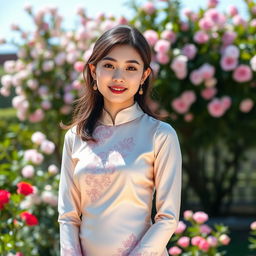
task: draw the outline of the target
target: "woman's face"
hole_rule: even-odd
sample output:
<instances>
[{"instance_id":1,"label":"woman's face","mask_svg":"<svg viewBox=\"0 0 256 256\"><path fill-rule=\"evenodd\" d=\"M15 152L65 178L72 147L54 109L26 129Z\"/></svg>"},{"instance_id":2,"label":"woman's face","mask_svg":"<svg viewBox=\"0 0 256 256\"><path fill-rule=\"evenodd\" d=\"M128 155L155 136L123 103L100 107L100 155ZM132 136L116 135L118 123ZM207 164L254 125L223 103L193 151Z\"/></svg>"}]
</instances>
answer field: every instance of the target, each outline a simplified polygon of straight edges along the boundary
<instances>
[{"instance_id":1,"label":"woman's face","mask_svg":"<svg viewBox=\"0 0 256 256\"><path fill-rule=\"evenodd\" d=\"M100 61L97 63L96 67L90 63L89 65L93 78L97 81L97 85L99 92L103 95L104 99L104 104L110 106L117 105L121 107L131 106L134 102L134 96L138 90L140 86L146 79L150 73L150 68L143 72L144 65L142 60L139 54L132 46L128 45L117 45Z\"/></svg>"}]
</instances>

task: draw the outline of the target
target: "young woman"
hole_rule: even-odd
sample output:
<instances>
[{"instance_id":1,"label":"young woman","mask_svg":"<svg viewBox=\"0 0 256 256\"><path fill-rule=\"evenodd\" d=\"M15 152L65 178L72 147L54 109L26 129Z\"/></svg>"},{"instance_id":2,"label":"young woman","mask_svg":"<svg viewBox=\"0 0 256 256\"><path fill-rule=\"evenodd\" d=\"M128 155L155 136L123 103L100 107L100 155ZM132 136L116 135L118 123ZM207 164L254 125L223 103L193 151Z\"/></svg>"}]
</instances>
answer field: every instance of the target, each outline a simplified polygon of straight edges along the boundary
<instances>
[{"instance_id":1,"label":"young woman","mask_svg":"<svg viewBox=\"0 0 256 256\"><path fill-rule=\"evenodd\" d=\"M149 96L149 87L152 74L150 48L142 34L135 28L121 24L105 32L96 42L92 53L84 68L85 87L74 112L72 125L66 126L67 131L65 135L59 189L58 210L59 214L61 255L74 256L163 256L168 255L166 246L177 226L179 220L181 192L182 162L180 147L177 135L173 127L169 124L156 118L150 111L147 104ZM156 190L156 212L154 225L151 220L152 200Z\"/></svg>"}]
</instances>

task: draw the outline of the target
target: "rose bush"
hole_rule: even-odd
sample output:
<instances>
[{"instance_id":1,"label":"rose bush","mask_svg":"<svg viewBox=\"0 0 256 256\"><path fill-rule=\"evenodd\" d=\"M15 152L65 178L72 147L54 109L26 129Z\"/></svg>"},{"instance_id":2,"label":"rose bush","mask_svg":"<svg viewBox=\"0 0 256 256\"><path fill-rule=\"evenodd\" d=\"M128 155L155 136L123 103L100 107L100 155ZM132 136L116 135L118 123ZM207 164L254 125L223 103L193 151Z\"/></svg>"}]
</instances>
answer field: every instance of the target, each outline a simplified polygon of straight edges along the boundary
<instances>
[{"instance_id":1,"label":"rose bush","mask_svg":"<svg viewBox=\"0 0 256 256\"><path fill-rule=\"evenodd\" d=\"M103 14L99 14L96 18L91 18L87 17L83 8L78 8L77 13L79 20L79 27L74 31L67 31L63 28L62 23L63 17L58 13L58 9L54 7L46 7L34 12L31 6L26 5L25 9L35 26L35 30L27 32L16 24L12 24L12 29L18 33L23 41L23 44L17 44L18 50L18 61L5 61L4 66L5 73L1 78L2 87L0 93L4 96L9 96L12 88L14 89L17 95L13 98L12 103L13 107L17 109L17 116L21 122L27 121L33 124L40 123L41 131L47 135L56 145L56 150L55 152L60 161L60 148L62 144L62 131L57 124L61 121L68 122L72 109L72 104L82 90L82 70L85 62L88 58L93 47L93 43L100 34L106 29L121 23L127 23L126 19L122 18L107 17Z\"/></svg>"},{"instance_id":2,"label":"rose bush","mask_svg":"<svg viewBox=\"0 0 256 256\"><path fill-rule=\"evenodd\" d=\"M151 1L141 5L132 5L135 14L130 22L141 30L151 46L153 55L153 65L156 77L154 84L153 98L158 104L158 110L168 114L168 120L176 128L180 138L183 154L183 166L188 179L188 184L199 199L203 209L211 215L217 215L228 211L232 201L232 193L237 182L239 172L246 157L247 149L255 148L256 140L252 139L256 126L254 119L256 112L255 102L256 98L256 2L251 0L245 1L248 11L248 18L242 17L237 7L230 5L223 13L218 10L218 1L210 0L197 12L187 9L181 9L179 1ZM228 199L224 205L224 197Z\"/></svg>"},{"instance_id":3,"label":"rose bush","mask_svg":"<svg viewBox=\"0 0 256 256\"><path fill-rule=\"evenodd\" d=\"M229 232L227 226L214 224L215 229L206 224L208 220L208 215L204 212L200 211L194 212L190 210L186 210L183 214L183 217L187 224L183 221L179 221L178 226L175 232L170 241L172 245L169 249L169 254L172 255L197 256L209 256L224 255L226 251L220 251L218 247L224 246L229 244L231 239L227 234Z\"/></svg>"},{"instance_id":4,"label":"rose bush","mask_svg":"<svg viewBox=\"0 0 256 256\"><path fill-rule=\"evenodd\" d=\"M0 213L1 217L0 230L0 254L3 255L32 255L56 255L58 251L58 241L59 237L58 233L57 212L57 193L59 177L59 168L54 164L49 164L52 160L51 155L54 149L54 143L49 141L45 135L39 131L33 132L23 125L19 124L6 123L1 120L0 125L1 132L0 137ZM44 238L51 237L49 241ZM33 236L29 235L33 232Z\"/></svg>"}]
</instances>

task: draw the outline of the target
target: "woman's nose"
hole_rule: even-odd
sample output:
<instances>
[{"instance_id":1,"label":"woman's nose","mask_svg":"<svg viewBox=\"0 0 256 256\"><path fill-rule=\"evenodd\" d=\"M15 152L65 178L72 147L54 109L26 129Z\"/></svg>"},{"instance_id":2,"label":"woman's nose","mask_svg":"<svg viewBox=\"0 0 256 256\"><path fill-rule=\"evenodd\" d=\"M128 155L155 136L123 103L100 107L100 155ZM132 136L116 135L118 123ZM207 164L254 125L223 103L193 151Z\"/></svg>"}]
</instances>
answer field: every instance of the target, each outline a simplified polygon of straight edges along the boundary
<instances>
[{"instance_id":1,"label":"woman's nose","mask_svg":"<svg viewBox=\"0 0 256 256\"><path fill-rule=\"evenodd\" d=\"M113 79L114 81L123 82L125 80L123 74L121 70L117 69L116 69L113 75Z\"/></svg>"}]
</instances>

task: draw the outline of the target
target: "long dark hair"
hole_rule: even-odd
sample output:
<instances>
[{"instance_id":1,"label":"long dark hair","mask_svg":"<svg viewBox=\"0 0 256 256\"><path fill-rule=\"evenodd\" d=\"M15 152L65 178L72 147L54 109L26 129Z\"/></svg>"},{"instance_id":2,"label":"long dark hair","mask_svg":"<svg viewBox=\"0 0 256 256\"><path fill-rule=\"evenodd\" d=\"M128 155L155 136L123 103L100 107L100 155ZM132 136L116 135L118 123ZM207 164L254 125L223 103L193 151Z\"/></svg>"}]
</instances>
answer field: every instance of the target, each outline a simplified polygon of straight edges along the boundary
<instances>
[{"instance_id":1,"label":"long dark hair","mask_svg":"<svg viewBox=\"0 0 256 256\"><path fill-rule=\"evenodd\" d=\"M114 46L119 45L129 45L135 48L140 55L144 64L144 72L147 68L151 68L151 73L144 82L143 87L143 94L141 95L137 92L134 97L134 100L137 101L143 111L149 115L157 119L162 119L162 117L152 112L148 106L150 102L151 84L153 77L153 71L150 66L151 58L151 50L146 40L139 30L131 26L125 25L118 25L103 33L98 39L95 44L91 55L84 67L83 76L85 81L82 96L73 102L77 104L73 111L72 121L70 125L64 125L61 121L60 126L64 129L68 129L76 125L77 125L76 132L81 138L84 141L93 140L91 141L96 141L92 136L96 123L102 112L104 102L102 94L98 91L92 89L94 81L90 71L89 64L97 65L97 63L109 53Z\"/></svg>"}]
</instances>

